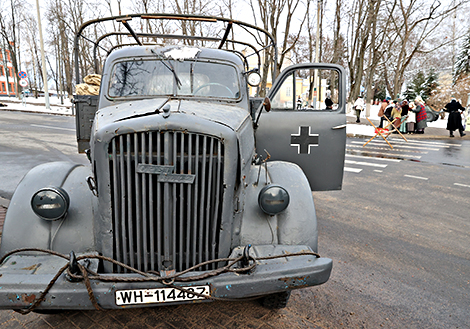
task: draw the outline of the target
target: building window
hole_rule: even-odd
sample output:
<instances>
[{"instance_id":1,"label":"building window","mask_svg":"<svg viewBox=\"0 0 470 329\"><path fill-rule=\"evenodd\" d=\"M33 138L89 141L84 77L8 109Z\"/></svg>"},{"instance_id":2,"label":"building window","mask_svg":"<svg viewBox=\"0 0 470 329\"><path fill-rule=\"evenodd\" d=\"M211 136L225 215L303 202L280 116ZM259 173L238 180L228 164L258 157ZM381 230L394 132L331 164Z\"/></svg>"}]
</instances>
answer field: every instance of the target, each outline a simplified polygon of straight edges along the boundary
<instances>
[{"instance_id":1,"label":"building window","mask_svg":"<svg viewBox=\"0 0 470 329\"><path fill-rule=\"evenodd\" d=\"M1 82L2 93L7 93L7 91L5 82Z\"/></svg>"},{"instance_id":2,"label":"building window","mask_svg":"<svg viewBox=\"0 0 470 329\"><path fill-rule=\"evenodd\" d=\"M13 72L12 67L8 67L9 77L13 77Z\"/></svg>"},{"instance_id":3,"label":"building window","mask_svg":"<svg viewBox=\"0 0 470 329\"><path fill-rule=\"evenodd\" d=\"M11 92L16 94L15 85L13 82L10 82L10 88Z\"/></svg>"},{"instance_id":4,"label":"building window","mask_svg":"<svg viewBox=\"0 0 470 329\"><path fill-rule=\"evenodd\" d=\"M286 94L286 97L288 97L292 96L291 89L292 88L288 86L287 88L286 86L286 92L285 90Z\"/></svg>"},{"instance_id":5,"label":"building window","mask_svg":"<svg viewBox=\"0 0 470 329\"><path fill-rule=\"evenodd\" d=\"M0 66L1 70L0 69L0 74L1 76L5 76L5 71L3 66Z\"/></svg>"}]
</instances>

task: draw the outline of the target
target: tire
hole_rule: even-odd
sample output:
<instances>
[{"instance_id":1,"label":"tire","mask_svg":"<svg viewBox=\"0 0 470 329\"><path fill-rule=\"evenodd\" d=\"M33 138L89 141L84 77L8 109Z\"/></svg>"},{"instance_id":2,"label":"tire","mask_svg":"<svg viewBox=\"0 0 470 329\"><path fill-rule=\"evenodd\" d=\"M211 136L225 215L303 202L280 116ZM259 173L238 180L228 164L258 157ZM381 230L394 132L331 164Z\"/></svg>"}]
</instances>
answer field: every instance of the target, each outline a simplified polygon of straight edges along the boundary
<instances>
[{"instance_id":1,"label":"tire","mask_svg":"<svg viewBox=\"0 0 470 329\"><path fill-rule=\"evenodd\" d=\"M290 297L291 293L291 291L287 291L283 292L269 295L263 297L260 301L262 305L263 306L270 309L281 309L286 307Z\"/></svg>"},{"instance_id":2,"label":"tire","mask_svg":"<svg viewBox=\"0 0 470 329\"><path fill-rule=\"evenodd\" d=\"M426 116L427 114L426 121L429 122L433 122L437 120L439 116L439 113L431 111L427 110L429 111L426 111Z\"/></svg>"}]
</instances>

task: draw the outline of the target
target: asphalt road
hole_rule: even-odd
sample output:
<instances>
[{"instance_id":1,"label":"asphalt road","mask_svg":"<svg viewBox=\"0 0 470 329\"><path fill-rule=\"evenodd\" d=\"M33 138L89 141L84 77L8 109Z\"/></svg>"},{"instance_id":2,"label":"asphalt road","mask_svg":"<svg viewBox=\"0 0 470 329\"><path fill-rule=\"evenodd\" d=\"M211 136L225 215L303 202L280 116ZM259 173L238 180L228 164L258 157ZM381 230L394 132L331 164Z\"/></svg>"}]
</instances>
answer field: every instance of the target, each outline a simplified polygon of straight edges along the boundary
<instances>
[{"instance_id":1,"label":"asphalt road","mask_svg":"<svg viewBox=\"0 0 470 329\"><path fill-rule=\"evenodd\" d=\"M70 161L80 163L89 163L85 156L77 152L75 132L75 123L73 117L42 114L37 114L18 112L0 111L0 160L2 167L0 171L0 197L10 199L13 192L22 177L31 169L35 166L44 163L54 161Z\"/></svg>"},{"instance_id":2,"label":"asphalt road","mask_svg":"<svg viewBox=\"0 0 470 329\"><path fill-rule=\"evenodd\" d=\"M401 161L380 169L365 169L359 173L345 172L343 191L314 193L319 221L320 250L322 254L335 260L335 267L330 281L318 289L315 305L319 316L330 319L333 328L342 325L349 328L377 328L382 326L390 328L470 328L469 307L470 272L469 241L470 223L469 219L470 169L464 167L412 161Z\"/></svg>"},{"instance_id":3,"label":"asphalt road","mask_svg":"<svg viewBox=\"0 0 470 329\"><path fill-rule=\"evenodd\" d=\"M189 328L451 328L470 328L469 308L470 268L470 219L470 158L468 141L421 139L404 144L396 140L392 150L382 142L362 148L363 138L348 138L345 174L342 191L314 192L319 228L319 250L321 255L334 259L333 273L329 281L322 286L295 291L287 308L277 312L266 310L253 301L234 303L215 303L137 310L98 312L68 312L58 315L19 315L11 311L0 311L0 328L32 327L37 328L91 327L130 328L134 327ZM4 178L11 179L10 185L35 163L64 159L87 162L85 158L76 154L74 131L49 128L55 125L60 128L73 129L73 119L65 117L38 116L31 114L12 115L0 112L0 191L9 193L10 188L4 187Z\"/></svg>"}]
</instances>

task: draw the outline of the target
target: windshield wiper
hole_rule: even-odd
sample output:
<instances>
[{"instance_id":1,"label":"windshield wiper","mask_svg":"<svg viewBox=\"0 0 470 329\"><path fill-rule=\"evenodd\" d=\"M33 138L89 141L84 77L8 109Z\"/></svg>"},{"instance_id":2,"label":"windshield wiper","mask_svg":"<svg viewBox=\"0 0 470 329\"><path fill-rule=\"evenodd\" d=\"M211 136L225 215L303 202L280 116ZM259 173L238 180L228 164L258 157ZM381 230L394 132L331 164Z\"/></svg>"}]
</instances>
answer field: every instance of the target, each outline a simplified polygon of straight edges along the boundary
<instances>
[{"instance_id":1,"label":"windshield wiper","mask_svg":"<svg viewBox=\"0 0 470 329\"><path fill-rule=\"evenodd\" d=\"M167 69L173 73L176 83L178 89L181 89L182 84L173 66L170 61L169 61L160 55L153 51L155 50L151 49L151 51L155 56L156 54L157 59L160 59L162 63Z\"/></svg>"}]
</instances>

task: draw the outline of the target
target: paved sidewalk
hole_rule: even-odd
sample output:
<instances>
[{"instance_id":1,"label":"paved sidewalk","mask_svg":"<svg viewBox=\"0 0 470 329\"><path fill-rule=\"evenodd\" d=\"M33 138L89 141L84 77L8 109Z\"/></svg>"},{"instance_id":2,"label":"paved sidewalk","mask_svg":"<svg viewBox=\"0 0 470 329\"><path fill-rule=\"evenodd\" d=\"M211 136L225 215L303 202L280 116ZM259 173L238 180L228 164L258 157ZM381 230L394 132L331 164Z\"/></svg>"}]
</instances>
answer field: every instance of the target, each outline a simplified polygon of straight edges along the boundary
<instances>
[{"instance_id":1,"label":"paved sidewalk","mask_svg":"<svg viewBox=\"0 0 470 329\"><path fill-rule=\"evenodd\" d=\"M454 132L454 138L449 137L449 132L446 128L447 119L439 119L434 122L428 123L428 127L425 130L424 134L407 134L404 136L408 139L447 139L458 140L462 139L466 140L470 140L470 131L466 131L466 136L460 137L458 130ZM347 118L347 131L348 137L354 137L369 138L375 135L375 129L369 122L366 118L360 118L361 123L356 123L356 117L348 115ZM376 126L379 126L380 120L375 118L371 118L372 123ZM382 139L379 135L376 138Z\"/></svg>"}]
</instances>

